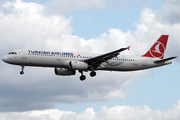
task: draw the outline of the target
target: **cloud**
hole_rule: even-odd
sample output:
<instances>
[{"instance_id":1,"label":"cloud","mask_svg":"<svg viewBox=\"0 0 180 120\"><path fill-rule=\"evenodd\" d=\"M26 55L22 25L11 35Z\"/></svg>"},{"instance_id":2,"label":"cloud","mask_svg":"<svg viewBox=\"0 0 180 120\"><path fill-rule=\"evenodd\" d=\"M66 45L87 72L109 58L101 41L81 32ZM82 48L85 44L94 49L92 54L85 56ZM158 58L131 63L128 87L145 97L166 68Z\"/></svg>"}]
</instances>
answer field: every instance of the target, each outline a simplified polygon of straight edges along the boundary
<instances>
[{"instance_id":1,"label":"cloud","mask_svg":"<svg viewBox=\"0 0 180 120\"><path fill-rule=\"evenodd\" d=\"M178 102L172 105L174 106L170 108L164 110L164 109L153 110L151 109L147 106L146 105L142 106L132 106L134 107L126 106L119 106L119 105L109 108L105 107L107 106L102 106L100 111L96 112L95 113L93 108L87 108L84 112L80 113L76 113L71 111L61 111L56 109L52 109L39 111L17 112L14 112L0 113L0 119L6 120L10 119L13 120L17 119L19 120L30 119L39 120L37 119L50 120L71 120L69 119L78 120L110 120L108 119L115 120L119 119L128 120L142 120L140 119L149 120L167 120L171 119L172 120L176 120L180 119L180 100L178 100Z\"/></svg>"},{"instance_id":2,"label":"cloud","mask_svg":"<svg viewBox=\"0 0 180 120\"><path fill-rule=\"evenodd\" d=\"M52 50L58 51L93 52L98 52L103 53L131 45L131 50L123 52L122 54L137 54L141 55L145 53L161 34L170 34L170 44L167 52L167 56L171 56L172 54L179 54L179 42L178 37L179 23L174 26L163 23L157 19L157 12L154 12L149 8L143 10L140 17L139 22L134 24L138 27L135 32L130 31L124 32L122 30L111 28L106 32L102 33L99 37L87 40L84 39L77 36L71 35L73 29L70 24L71 24L73 18L67 18L62 15L55 15L53 14L48 16L44 14L47 9L46 6L35 3L26 3L19 0L15 2L5 2L2 9L11 10L7 13L2 10L0 12L0 55L2 57L6 53L12 50L22 48L29 49ZM55 76L54 73L53 68L36 68L26 67L24 76L19 76L20 66L11 66L1 62L0 65L1 72L0 81L0 111L17 111L40 110L54 108L54 105L61 103L71 103L93 101L102 101L117 98L125 99L129 86L133 81L133 80L145 74L144 71L124 73L120 72L114 72L110 73L106 72L98 72L96 78L91 78L85 73L87 76L87 80L82 83L79 79L80 74L69 77L65 77ZM84 9L84 6L79 8ZM71 10L77 9L75 7ZM51 2L57 2L56 0ZM177 52L173 51L177 50Z\"/></svg>"},{"instance_id":3,"label":"cloud","mask_svg":"<svg viewBox=\"0 0 180 120\"><path fill-rule=\"evenodd\" d=\"M65 36L71 32L72 28L69 26L71 21L71 18L68 19L61 15L57 16L47 17L43 15L42 11L44 10L44 6L34 3L27 3L19 1L15 2L17 3L11 3L7 2L4 6L4 8L14 8L12 12L13 13L5 14L1 10L0 15L1 19L0 30L2 35L1 38L1 45L3 46L7 46L5 41L7 41L10 43L7 45L11 46L11 49L15 49L20 47L18 46L21 46L25 48L27 48L30 46L36 49L37 48L42 48L42 46L46 46L46 43L43 41L47 41L51 38L48 37L56 37L55 40L58 39L62 39L64 35ZM6 49L2 48L0 48L4 50Z\"/></svg>"},{"instance_id":4,"label":"cloud","mask_svg":"<svg viewBox=\"0 0 180 120\"><path fill-rule=\"evenodd\" d=\"M104 9L107 5L106 0L85 0L87 1L81 0L52 0L48 2L44 5L47 7L47 11L45 12L52 13L61 13L70 12L76 10L84 9L95 8Z\"/></svg>"},{"instance_id":5,"label":"cloud","mask_svg":"<svg viewBox=\"0 0 180 120\"><path fill-rule=\"evenodd\" d=\"M161 10L159 10L157 14L159 16L157 16L159 20L167 24L168 23L172 25L175 24L179 24L180 20L180 1L178 0L165 0L165 4L163 6Z\"/></svg>"}]
</instances>

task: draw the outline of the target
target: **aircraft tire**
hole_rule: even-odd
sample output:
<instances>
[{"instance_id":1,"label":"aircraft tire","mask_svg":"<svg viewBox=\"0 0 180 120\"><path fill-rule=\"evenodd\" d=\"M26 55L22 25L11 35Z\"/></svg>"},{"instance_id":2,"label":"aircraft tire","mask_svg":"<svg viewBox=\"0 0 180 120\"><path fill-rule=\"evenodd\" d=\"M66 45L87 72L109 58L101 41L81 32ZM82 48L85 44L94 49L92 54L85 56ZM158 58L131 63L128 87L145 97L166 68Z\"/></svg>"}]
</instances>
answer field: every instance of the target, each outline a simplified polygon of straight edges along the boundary
<instances>
[{"instance_id":1,"label":"aircraft tire","mask_svg":"<svg viewBox=\"0 0 180 120\"><path fill-rule=\"evenodd\" d=\"M21 71L20 74L23 75L24 73L24 71Z\"/></svg>"},{"instance_id":2,"label":"aircraft tire","mask_svg":"<svg viewBox=\"0 0 180 120\"><path fill-rule=\"evenodd\" d=\"M81 75L80 78L81 81L83 81L87 78L86 77L85 75Z\"/></svg>"},{"instance_id":3,"label":"aircraft tire","mask_svg":"<svg viewBox=\"0 0 180 120\"><path fill-rule=\"evenodd\" d=\"M92 77L96 76L96 72L94 71L93 70L90 74L91 78Z\"/></svg>"}]
</instances>

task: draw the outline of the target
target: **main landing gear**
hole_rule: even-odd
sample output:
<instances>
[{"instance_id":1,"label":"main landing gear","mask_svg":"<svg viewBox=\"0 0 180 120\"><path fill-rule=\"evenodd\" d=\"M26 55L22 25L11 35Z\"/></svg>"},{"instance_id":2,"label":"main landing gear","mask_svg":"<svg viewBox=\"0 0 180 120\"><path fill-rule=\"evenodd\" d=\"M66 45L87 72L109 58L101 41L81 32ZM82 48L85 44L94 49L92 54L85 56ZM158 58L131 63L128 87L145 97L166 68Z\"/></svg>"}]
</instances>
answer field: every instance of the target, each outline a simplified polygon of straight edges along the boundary
<instances>
[{"instance_id":1,"label":"main landing gear","mask_svg":"<svg viewBox=\"0 0 180 120\"><path fill-rule=\"evenodd\" d=\"M85 77L87 76L83 75L83 71L78 71L81 73L80 80L83 81L87 78Z\"/></svg>"},{"instance_id":2,"label":"main landing gear","mask_svg":"<svg viewBox=\"0 0 180 120\"><path fill-rule=\"evenodd\" d=\"M93 70L90 74L91 78L92 77L96 76L96 72L94 71Z\"/></svg>"},{"instance_id":3,"label":"main landing gear","mask_svg":"<svg viewBox=\"0 0 180 120\"><path fill-rule=\"evenodd\" d=\"M83 71L78 71L81 73L80 80L83 81L87 78L85 77L87 76L83 75ZM96 72L94 71L93 70L90 74L91 78L92 77L96 76Z\"/></svg>"},{"instance_id":4,"label":"main landing gear","mask_svg":"<svg viewBox=\"0 0 180 120\"><path fill-rule=\"evenodd\" d=\"M23 75L24 73L24 67L25 66L21 65L21 70L23 71L20 71L20 74Z\"/></svg>"}]
</instances>

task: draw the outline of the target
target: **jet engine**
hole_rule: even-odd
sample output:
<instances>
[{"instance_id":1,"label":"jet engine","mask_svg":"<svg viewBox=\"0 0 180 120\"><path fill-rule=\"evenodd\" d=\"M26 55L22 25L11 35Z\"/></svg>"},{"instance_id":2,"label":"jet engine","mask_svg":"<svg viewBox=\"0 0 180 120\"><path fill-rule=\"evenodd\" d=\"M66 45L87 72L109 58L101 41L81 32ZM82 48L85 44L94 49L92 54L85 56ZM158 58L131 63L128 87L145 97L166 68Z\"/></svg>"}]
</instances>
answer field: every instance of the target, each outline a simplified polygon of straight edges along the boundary
<instances>
[{"instance_id":1,"label":"jet engine","mask_svg":"<svg viewBox=\"0 0 180 120\"><path fill-rule=\"evenodd\" d=\"M64 68L55 68L54 70L56 75L66 76L75 75L76 73L76 71L74 70L72 70Z\"/></svg>"},{"instance_id":2,"label":"jet engine","mask_svg":"<svg viewBox=\"0 0 180 120\"><path fill-rule=\"evenodd\" d=\"M88 68L88 64L84 62L78 61L70 61L69 64L69 68L73 70L87 70Z\"/></svg>"}]
</instances>

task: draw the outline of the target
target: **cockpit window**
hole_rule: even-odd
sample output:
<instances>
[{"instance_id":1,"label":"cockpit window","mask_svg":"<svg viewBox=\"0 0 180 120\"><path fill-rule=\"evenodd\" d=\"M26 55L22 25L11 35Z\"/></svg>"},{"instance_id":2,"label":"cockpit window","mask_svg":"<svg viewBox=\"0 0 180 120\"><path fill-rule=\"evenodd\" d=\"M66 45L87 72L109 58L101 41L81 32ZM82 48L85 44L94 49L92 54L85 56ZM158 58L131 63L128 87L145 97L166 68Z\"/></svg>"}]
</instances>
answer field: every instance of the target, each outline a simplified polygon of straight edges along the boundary
<instances>
[{"instance_id":1,"label":"cockpit window","mask_svg":"<svg viewBox=\"0 0 180 120\"><path fill-rule=\"evenodd\" d=\"M11 52L9 53L7 54L9 55L13 55L11 54L16 55L18 54L15 52Z\"/></svg>"}]
</instances>

